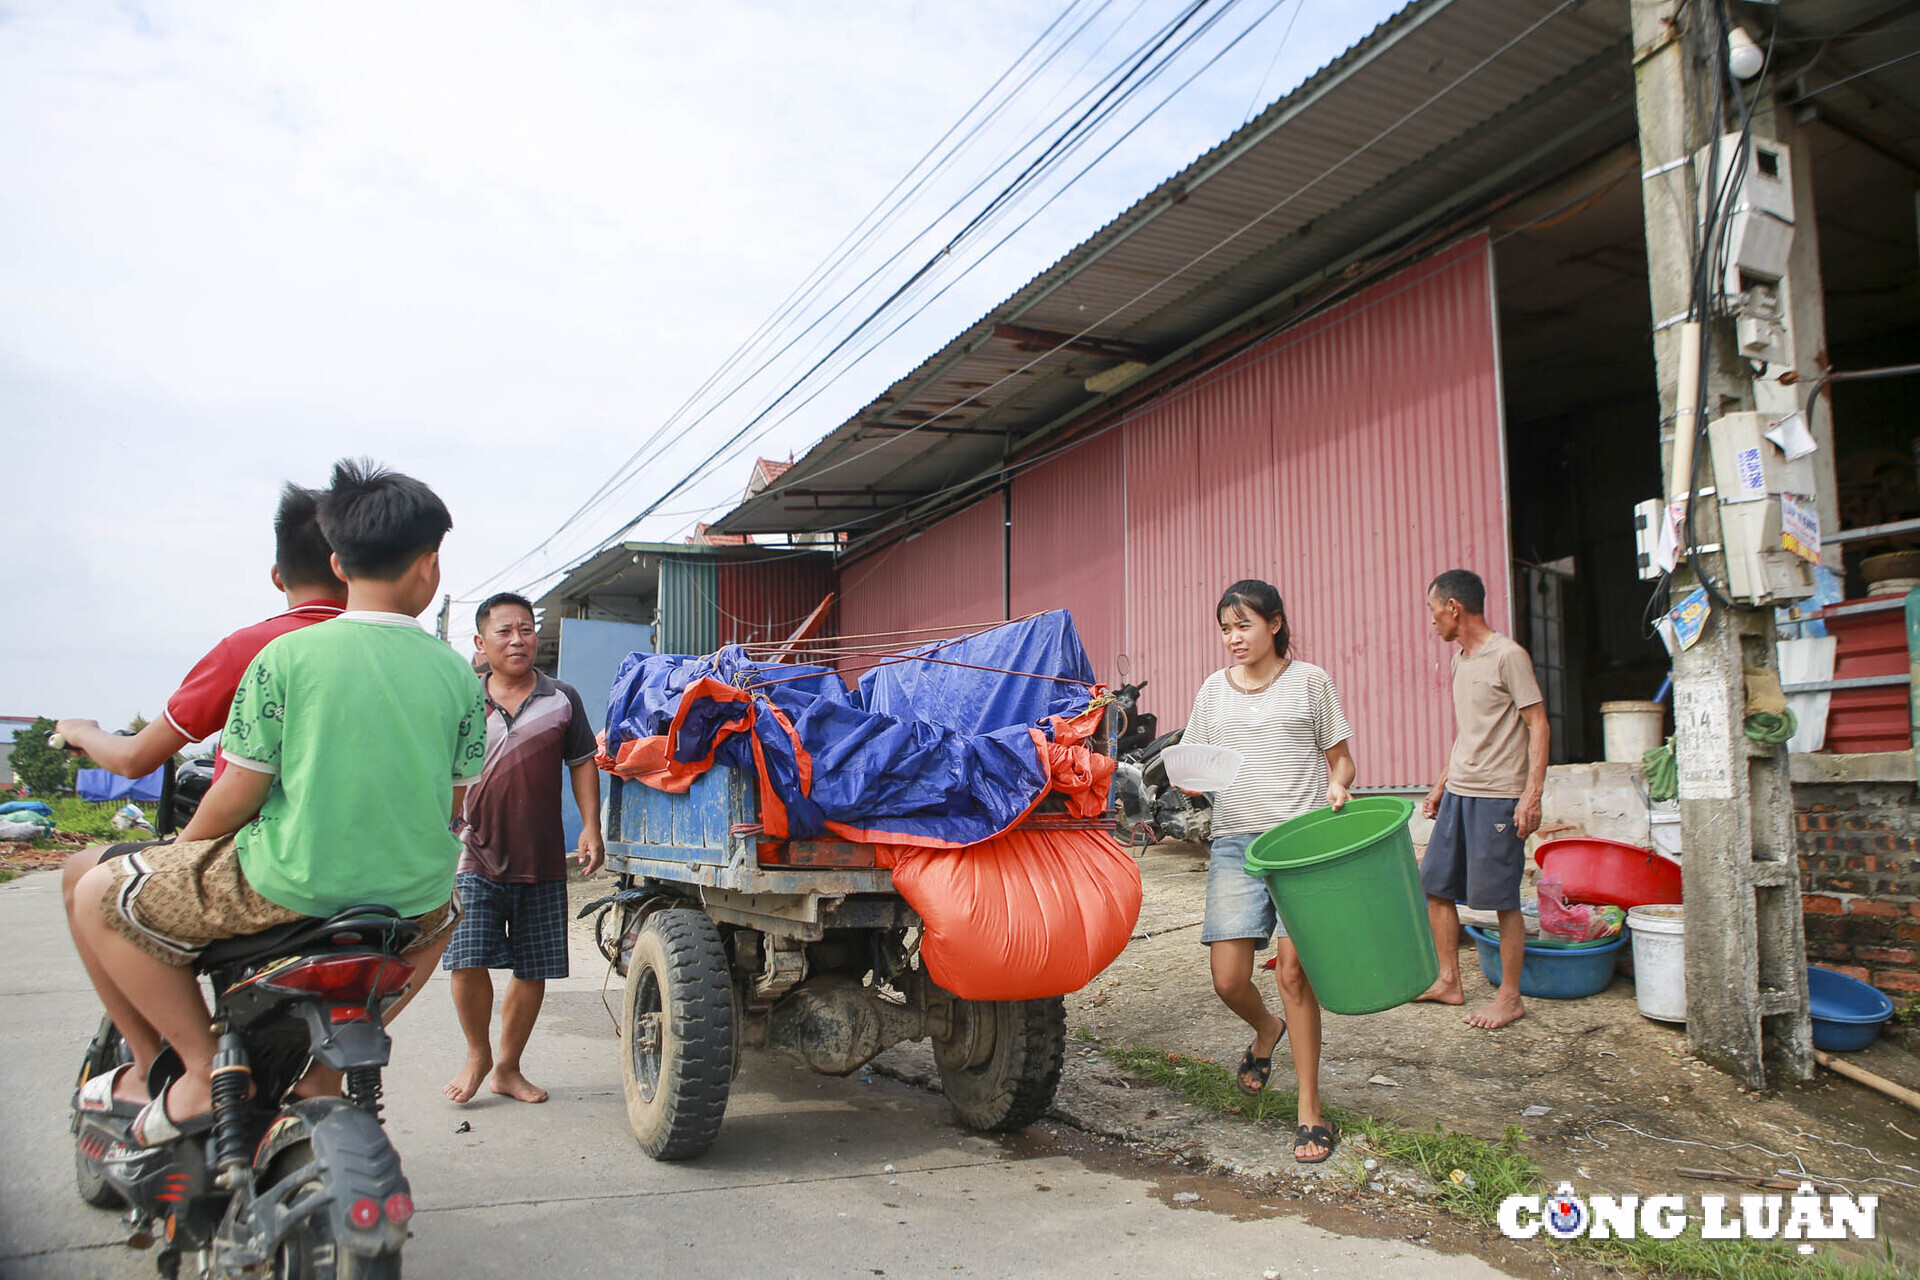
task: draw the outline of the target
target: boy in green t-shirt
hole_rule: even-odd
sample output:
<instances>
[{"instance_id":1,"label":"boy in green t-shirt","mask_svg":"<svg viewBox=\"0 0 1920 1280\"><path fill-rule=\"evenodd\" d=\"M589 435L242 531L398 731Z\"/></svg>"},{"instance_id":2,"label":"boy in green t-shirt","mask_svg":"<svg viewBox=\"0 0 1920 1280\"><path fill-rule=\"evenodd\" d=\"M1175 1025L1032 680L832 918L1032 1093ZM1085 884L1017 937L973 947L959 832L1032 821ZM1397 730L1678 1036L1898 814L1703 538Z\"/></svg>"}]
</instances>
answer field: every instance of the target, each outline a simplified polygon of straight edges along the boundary
<instances>
[{"instance_id":1,"label":"boy in green t-shirt","mask_svg":"<svg viewBox=\"0 0 1920 1280\"><path fill-rule=\"evenodd\" d=\"M386 904L424 926L411 959L418 977L387 1018L416 993L446 947L455 913L451 897L460 843L450 828L485 757L485 696L467 663L414 622L440 588L438 548L452 521L443 503L422 482L360 462L342 461L320 502L319 519L334 551L333 565L348 587L345 613L277 639L261 650L242 678L221 744L229 765L176 843L135 852L87 872L75 890L75 939L108 1012L120 1027L149 1027L173 1046L187 1070L145 1106L130 1128L133 1141L151 1146L206 1127L210 1105L209 1075L215 1043L191 964L209 943L366 903Z\"/></svg>"}]
</instances>

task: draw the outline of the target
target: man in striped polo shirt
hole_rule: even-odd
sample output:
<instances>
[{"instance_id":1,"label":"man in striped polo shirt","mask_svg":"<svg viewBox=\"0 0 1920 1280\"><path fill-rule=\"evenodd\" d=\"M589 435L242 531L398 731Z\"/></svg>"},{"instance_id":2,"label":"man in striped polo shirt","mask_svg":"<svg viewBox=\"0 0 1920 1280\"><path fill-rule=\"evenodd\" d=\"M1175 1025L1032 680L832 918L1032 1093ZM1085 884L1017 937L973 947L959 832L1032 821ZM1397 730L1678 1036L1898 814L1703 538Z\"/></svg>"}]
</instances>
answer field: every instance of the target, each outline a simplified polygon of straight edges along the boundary
<instances>
[{"instance_id":1,"label":"man in striped polo shirt","mask_svg":"<svg viewBox=\"0 0 1920 1280\"><path fill-rule=\"evenodd\" d=\"M561 811L561 778L567 775L583 819L577 859L585 875L592 875L604 861L595 737L578 692L534 668L538 639L532 605L522 596L502 592L481 603L476 614L476 648L486 659L487 750L482 773L466 792L462 856L455 881L462 914L442 963L451 973L453 1000L467 1043L467 1061L443 1091L456 1104L472 1100L484 1083L492 1092L527 1102L544 1102L549 1095L522 1074L522 1055L543 1002L545 981L568 976L567 857ZM491 1045L493 990L490 969L512 970L502 1005L499 1053Z\"/></svg>"}]
</instances>

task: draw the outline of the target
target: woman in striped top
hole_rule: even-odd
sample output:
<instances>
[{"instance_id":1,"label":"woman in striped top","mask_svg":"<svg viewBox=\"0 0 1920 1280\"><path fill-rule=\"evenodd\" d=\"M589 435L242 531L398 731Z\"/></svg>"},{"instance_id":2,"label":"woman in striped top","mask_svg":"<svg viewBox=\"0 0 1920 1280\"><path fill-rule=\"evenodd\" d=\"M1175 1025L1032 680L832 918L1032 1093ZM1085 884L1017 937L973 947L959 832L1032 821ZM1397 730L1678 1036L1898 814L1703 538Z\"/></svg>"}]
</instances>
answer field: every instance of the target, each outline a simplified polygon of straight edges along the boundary
<instances>
[{"instance_id":1,"label":"woman in striped top","mask_svg":"<svg viewBox=\"0 0 1920 1280\"><path fill-rule=\"evenodd\" d=\"M1344 807L1355 775L1349 730L1333 683L1324 670L1291 657L1291 630L1278 590L1263 581L1245 580L1229 586L1216 607L1216 619L1232 664L1208 676L1197 694L1182 741L1230 747L1245 757L1235 780L1212 798L1213 832L1202 940L1209 947L1216 994L1255 1032L1238 1070L1239 1088L1255 1096L1267 1085L1274 1048L1290 1028L1300 1098L1294 1157L1302 1163L1319 1163L1330 1155L1337 1141L1322 1117L1317 1075L1322 1036L1319 1004L1263 882L1244 871L1245 851L1256 836L1319 806ZM1285 1019L1270 1013L1253 981L1255 955L1278 932L1278 983Z\"/></svg>"}]
</instances>

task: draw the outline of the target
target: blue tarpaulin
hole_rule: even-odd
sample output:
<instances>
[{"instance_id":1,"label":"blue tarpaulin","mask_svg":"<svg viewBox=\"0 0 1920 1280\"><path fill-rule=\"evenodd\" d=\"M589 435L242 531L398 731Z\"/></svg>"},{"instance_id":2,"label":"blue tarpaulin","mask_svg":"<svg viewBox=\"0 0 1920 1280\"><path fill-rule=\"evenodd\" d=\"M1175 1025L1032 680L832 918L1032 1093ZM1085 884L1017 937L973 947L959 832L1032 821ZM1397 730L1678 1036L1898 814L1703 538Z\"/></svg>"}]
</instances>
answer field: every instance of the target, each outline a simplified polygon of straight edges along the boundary
<instances>
[{"instance_id":1,"label":"blue tarpaulin","mask_svg":"<svg viewBox=\"0 0 1920 1280\"><path fill-rule=\"evenodd\" d=\"M737 645L700 658L635 653L622 665L610 694L606 750L628 774L658 785L707 761L762 774L763 820L801 839L825 835L955 846L976 843L1004 831L1028 811L1049 786L1049 767L1031 733L1052 715L1076 716L1090 704L1091 670L1068 615L1056 611L935 648L935 656L967 667L917 661L881 667L851 691L830 668L753 662ZM785 814L767 813L766 799L779 803Z\"/></svg>"},{"instance_id":2,"label":"blue tarpaulin","mask_svg":"<svg viewBox=\"0 0 1920 1280\"><path fill-rule=\"evenodd\" d=\"M1055 611L960 639L921 647L911 653L937 657L944 662L906 660L875 667L860 678L861 703L870 711L899 718L924 721L969 734L987 733L1010 726L1042 723L1051 716L1072 716L1088 704L1086 685L1093 683L1093 671L1067 611ZM1068 677L1083 684L1008 677L978 667Z\"/></svg>"},{"instance_id":3,"label":"blue tarpaulin","mask_svg":"<svg viewBox=\"0 0 1920 1280\"><path fill-rule=\"evenodd\" d=\"M76 791L81 799L92 802L131 800L146 803L157 803L161 796L164 773L164 766L145 776L135 779L124 778L104 769L81 769L76 774Z\"/></svg>"}]
</instances>

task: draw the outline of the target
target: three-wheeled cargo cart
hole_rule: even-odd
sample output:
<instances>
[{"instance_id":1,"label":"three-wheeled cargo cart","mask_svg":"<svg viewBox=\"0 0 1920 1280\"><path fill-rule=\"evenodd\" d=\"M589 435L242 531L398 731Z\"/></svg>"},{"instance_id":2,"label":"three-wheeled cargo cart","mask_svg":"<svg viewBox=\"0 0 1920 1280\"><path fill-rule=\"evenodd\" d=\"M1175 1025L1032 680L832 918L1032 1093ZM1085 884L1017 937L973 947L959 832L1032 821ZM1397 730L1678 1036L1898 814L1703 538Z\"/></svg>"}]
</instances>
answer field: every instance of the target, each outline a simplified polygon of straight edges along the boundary
<instances>
[{"instance_id":1,"label":"three-wheeled cargo cart","mask_svg":"<svg viewBox=\"0 0 1920 1280\"><path fill-rule=\"evenodd\" d=\"M630 1125L646 1154L663 1161L700 1155L716 1139L740 1055L747 1047L777 1049L821 1074L848 1075L894 1044L930 1036L946 1097L962 1123L985 1132L1023 1129L1051 1106L1064 1054L1065 1014L1062 998L989 1003L958 998L932 982L918 954L920 919L896 891L873 846L840 841L769 841L759 823L755 778L727 768L712 768L681 795L614 778L607 814L608 866L618 875L619 891L594 903L598 946L625 979L621 1067ZM1090 825L1042 811L1021 825Z\"/></svg>"}]
</instances>

